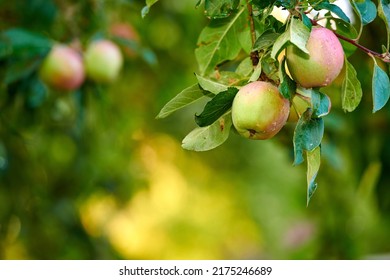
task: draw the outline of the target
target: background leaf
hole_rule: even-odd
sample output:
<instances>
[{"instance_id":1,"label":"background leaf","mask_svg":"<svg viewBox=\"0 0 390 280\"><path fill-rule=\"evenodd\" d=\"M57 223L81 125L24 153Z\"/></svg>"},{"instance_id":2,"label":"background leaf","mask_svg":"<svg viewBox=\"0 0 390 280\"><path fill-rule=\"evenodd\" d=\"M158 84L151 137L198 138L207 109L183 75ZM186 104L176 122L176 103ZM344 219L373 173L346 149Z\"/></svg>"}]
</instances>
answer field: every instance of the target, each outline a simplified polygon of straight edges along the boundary
<instances>
[{"instance_id":1,"label":"background leaf","mask_svg":"<svg viewBox=\"0 0 390 280\"><path fill-rule=\"evenodd\" d=\"M388 101L390 96L390 82L389 77L385 71L380 68L377 64L375 64L372 84L373 104L373 113L374 113L384 107Z\"/></svg>"},{"instance_id":2,"label":"background leaf","mask_svg":"<svg viewBox=\"0 0 390 280\"><path fill-rule=\"evenodd\" d=\"M350 112L354 111L359 104L362 98L362 88L359 80L358 80L356 71L352 64L346 59L345 59L343 71L345 76L342 86L341 99L342 103L342 107L344 111Z\"/></svg>"},{"instance_id":3,"label":"background leaf","mask_svg":"<svg viewBox=\"0 0 390 280\"><path fill-rule=\"evenodd\" d=\"M195 118L196 123L201 127L204 127L212 124L228 111L231 108L234 98L239 90L235 88L229 88L229 89L216 95L213 99L206 104L204 110L200 115L196 115Z\"/></svg>"},{"instance_id":4,"label":"background leaf","mask_svg":"<svg viewBox=\"0 0 390 280\"><path fill-rule=\"evenodd\" d=\"M171 100L163 107L159 113L156 118L160 119L168 116L174 112L193 103L202 98L205 97L204 92L199 86L198 84L195 84L187 88L182 91Z\"/></svg>"},{"instance_id":5,"label":"background leaf","mask_svg":"<svg viewBox=\"0 0 390 280\"><path fill-rule=\"evenodd\" d=\"M211 125L206 127L197 128L192 131L184 138L182 142L182 146L184 149L196 151L207 151L216 148L222 144L228 139L230 131L232 125L231 114L229 113L218 120Z\"/></svg>"}]
</instances>

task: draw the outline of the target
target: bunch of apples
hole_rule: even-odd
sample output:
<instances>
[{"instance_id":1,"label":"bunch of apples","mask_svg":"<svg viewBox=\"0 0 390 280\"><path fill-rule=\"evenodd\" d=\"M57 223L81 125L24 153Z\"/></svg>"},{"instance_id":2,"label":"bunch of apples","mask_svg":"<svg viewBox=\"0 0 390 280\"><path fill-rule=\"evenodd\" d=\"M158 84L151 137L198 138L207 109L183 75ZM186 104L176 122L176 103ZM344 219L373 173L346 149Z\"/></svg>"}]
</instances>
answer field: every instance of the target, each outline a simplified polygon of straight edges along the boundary
<instances>
[{"instance_id":1,"label":"bunch of apples","mask_svg":"<svg viewBox=\"0 0 390 280\"><path fill-rule=\"evenodd\" d=\"M247 138L257 140L269 139L278 133L286 123L290 114L290 100L284 98L275 85L269 82L263 81L254 81L242 87L234 98L232 108L232 116L233 124L239 134ZM336 36L333 32L326 28L317 26L313 28L306 46L310 54L304 53L294 45L289 45L286 49L286 59L288 70L293 80L299 85L304 88L315 88L328 86L335 80L343 68L344 60L344 53L341 44ZM307 106L301 109L305 111L309 105L308 103Z\"/></svg>"},{"instance_id":2,"label":"bunch of apples","mask_svg":"<svg viewBox=\"0 0 390 280\"><path fill-rule=\"evenodd\" d=\"M67 45L59 43L54 44L51 50L43 61L39 73L41 80L54 89L65 91L71 91L80 88L87 78L94 82L102 84L109 84L116 80L121 70L124 61L122 52L118 45L113 41L108 39L99 39L90 42L83 52L80 47L71 44ZM112 26L110 33L114 36L120 37L121 39L132 40L136 39L136 34L130 26L125 24L117 24ZM125 55L132 56L131 50L125 49Z\"/></svg>"}]
</instances>

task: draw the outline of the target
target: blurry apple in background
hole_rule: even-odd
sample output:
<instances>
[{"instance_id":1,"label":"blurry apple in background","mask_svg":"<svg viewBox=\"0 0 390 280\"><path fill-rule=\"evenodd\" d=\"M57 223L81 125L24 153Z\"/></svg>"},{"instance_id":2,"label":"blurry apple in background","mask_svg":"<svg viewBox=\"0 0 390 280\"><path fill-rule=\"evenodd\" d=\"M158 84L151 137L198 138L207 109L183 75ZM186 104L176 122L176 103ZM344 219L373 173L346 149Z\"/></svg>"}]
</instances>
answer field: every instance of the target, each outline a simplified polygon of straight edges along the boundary
<instances>
[{"instance_id":1,"label":"blurry apple in background","mask_svg":"<svg viewBox=\"0 0 390 280\"><path fill-rule=\"evenodd\" d=\"M109 30L109 34L114 37L119 39L124 40L124 44L120 46L123 49L124 53L127 57L132 58L136 56L136 53L134 49L136 48L140 41L140 39L138 33L135 28L131 25L127 23L123 23L121 22L119 23L115 23L110 26ZM130 44L127 47L126 44Z\"/></svg>"},{"instance_id":2,"label":"blurry apple in background","mask_svg":"<svg viewBox=\"0 0 390 280\"><path fill-rule=\"evenodd\" d=\"M116 44L111 41L107 40L92 41L85 52L84 57L87 76L92 80L99 83L110 83L114 81L118 76L122 67L123 61L123 57L121 52L119 48Z\"/></svg>"},{"instance_id":3,"label":"blurry apple in background","mask_svg":"<svg viewBox=\"0 0 390 280\"><path fill-rule=\"evenodd\" d=\"M83 62L82 58L79 52L72 48L65 45L58 44L53 46L53 47L42 63L39 73L40 77L44 83L56 89L61 90L73 90L79 88L84 81L85 77Z\"/></svg>"}]
</instances>

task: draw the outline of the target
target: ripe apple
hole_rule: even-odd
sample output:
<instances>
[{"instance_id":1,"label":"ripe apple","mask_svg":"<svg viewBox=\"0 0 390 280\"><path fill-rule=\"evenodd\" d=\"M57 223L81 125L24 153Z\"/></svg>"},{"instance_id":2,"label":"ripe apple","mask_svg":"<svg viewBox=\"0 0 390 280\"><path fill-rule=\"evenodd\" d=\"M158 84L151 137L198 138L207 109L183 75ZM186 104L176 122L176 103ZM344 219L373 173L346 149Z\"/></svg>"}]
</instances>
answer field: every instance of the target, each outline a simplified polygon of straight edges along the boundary
<instances>
[{"instance_id":1,"label":"ripe apple","mask_svg":"<svg viewBox=\"0 0 390 280\"><path fill-rule=\"evenodd\" d=\"M121 69L123 63L123 59L122 54L120 50L117 45L112 42L108 40L98 40L100 41L95 41L90 44L87 49L84 57L87 75L90 79L96 82L105 83L109 83L114 81L117 77Z\"/></svg>"},{"instance_id":2,"label":"ripe apple","mask_svg":"<svg viewBox=\"0 0 390 280\"><path fill-rule=\"evenodd\" d=\"M307 88L322 87L329 85L336 79L343 67L344 59L344 53L341 44L335 34L329 29L322 27L313 27L306 46L310 54L306 54L294 45L289 45L286 49L287 65L294 80L303 87Z\"/></svg>"},{"instance_id":3,"label":"ripe apple","mask_svg":"<svg viewBox=\"0 0 390 280\"><path fill-rule=\"evenodd\" d=\"M290 105L289 100L284 98L279 92L277 87L268 82L256 81L242 87L234 98L232 108L232 116L233 124L239 134L247 138L257 140L269 139L278 133L285 124L289 115Z\"/></svg>"},{"instance_id":4,"label":"ripe apple","mask_svg":"<svg viewBox=\"0 0 390 280\"><path fill-rule=\"evenodd\" d=\"M74 49L67 46L58 44L53 46L51 50L44 60L39 71L39 75L43 82L54 88L61 90L73 90L79 88L82 83L83 83L85 76L83 63L81 55Z\"/></svg>"},{"instance_id":5,"label":"ripe apple","mask_svg":"<svg viewBox=\"0 0 390 280\"><path fill-rule=\"evenodd\" d=\"M130 43L132 42L135 43L135 47L139 44L140 40L139 36L137 32L133 26L127 23L119 22L111 25L109 29L109 34L115 37L126 40ZM128 46L123 46L122 48L124 52L124 53L127 57L131 58L135 57L136 53L135 53L134 49Z\"/></svg>"}]
</instances>

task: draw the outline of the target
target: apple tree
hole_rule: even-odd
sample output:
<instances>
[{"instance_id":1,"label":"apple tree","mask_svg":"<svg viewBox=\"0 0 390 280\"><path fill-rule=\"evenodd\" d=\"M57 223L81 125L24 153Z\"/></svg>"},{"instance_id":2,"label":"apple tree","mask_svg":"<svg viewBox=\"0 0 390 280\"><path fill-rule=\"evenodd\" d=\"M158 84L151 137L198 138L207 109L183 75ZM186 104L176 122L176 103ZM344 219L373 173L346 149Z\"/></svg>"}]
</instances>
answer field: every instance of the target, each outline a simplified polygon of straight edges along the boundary
<instances>
[{"instance_id":1,"label":"apple tree","mask_svg":"<svg viewBox=\"0 0 390 280\"><path fill-rule=\"evenodd\" d=\"M195 115L196 128L183 139L182 148L195 151L207 151L215 148L224 143L234 130L247 139L269 139L278 133L287 122L295 122L295 128L291 135L294 152L294 166L307 161L307 204L317 188L316 178L321 164L321 145L325 129L324 118L331 113L331 103L340 103L342 108L346 113L354 111L359 105L364 94L358 76L358 71L350 61L350 56L356 52L365 52L372 60L371 78L372 88L372 113L377 112L385 106L390 96L390 85L388 65L390 61L390 2L386 0L379 0L377 4L370 0L349 0L354 17L353 21L335 0L201 0L196 5L196 9L202 9L209 22L199 34L195 55L198 65L195 75L194 83L181 91L161 109L157 118L164 118L176 111L199 101L208 100L202 112ZM366 47L363 39L366 28L377 18L381 18L386 33L384 45L379 44L373 49ZM340 92L337 101L329 97L328 89L331 84L339 86ZM150 9L159 0L147 1L142 13L145 17ZM282 18L279 12L285 12Z\"/></svg>"}]
</instances>

